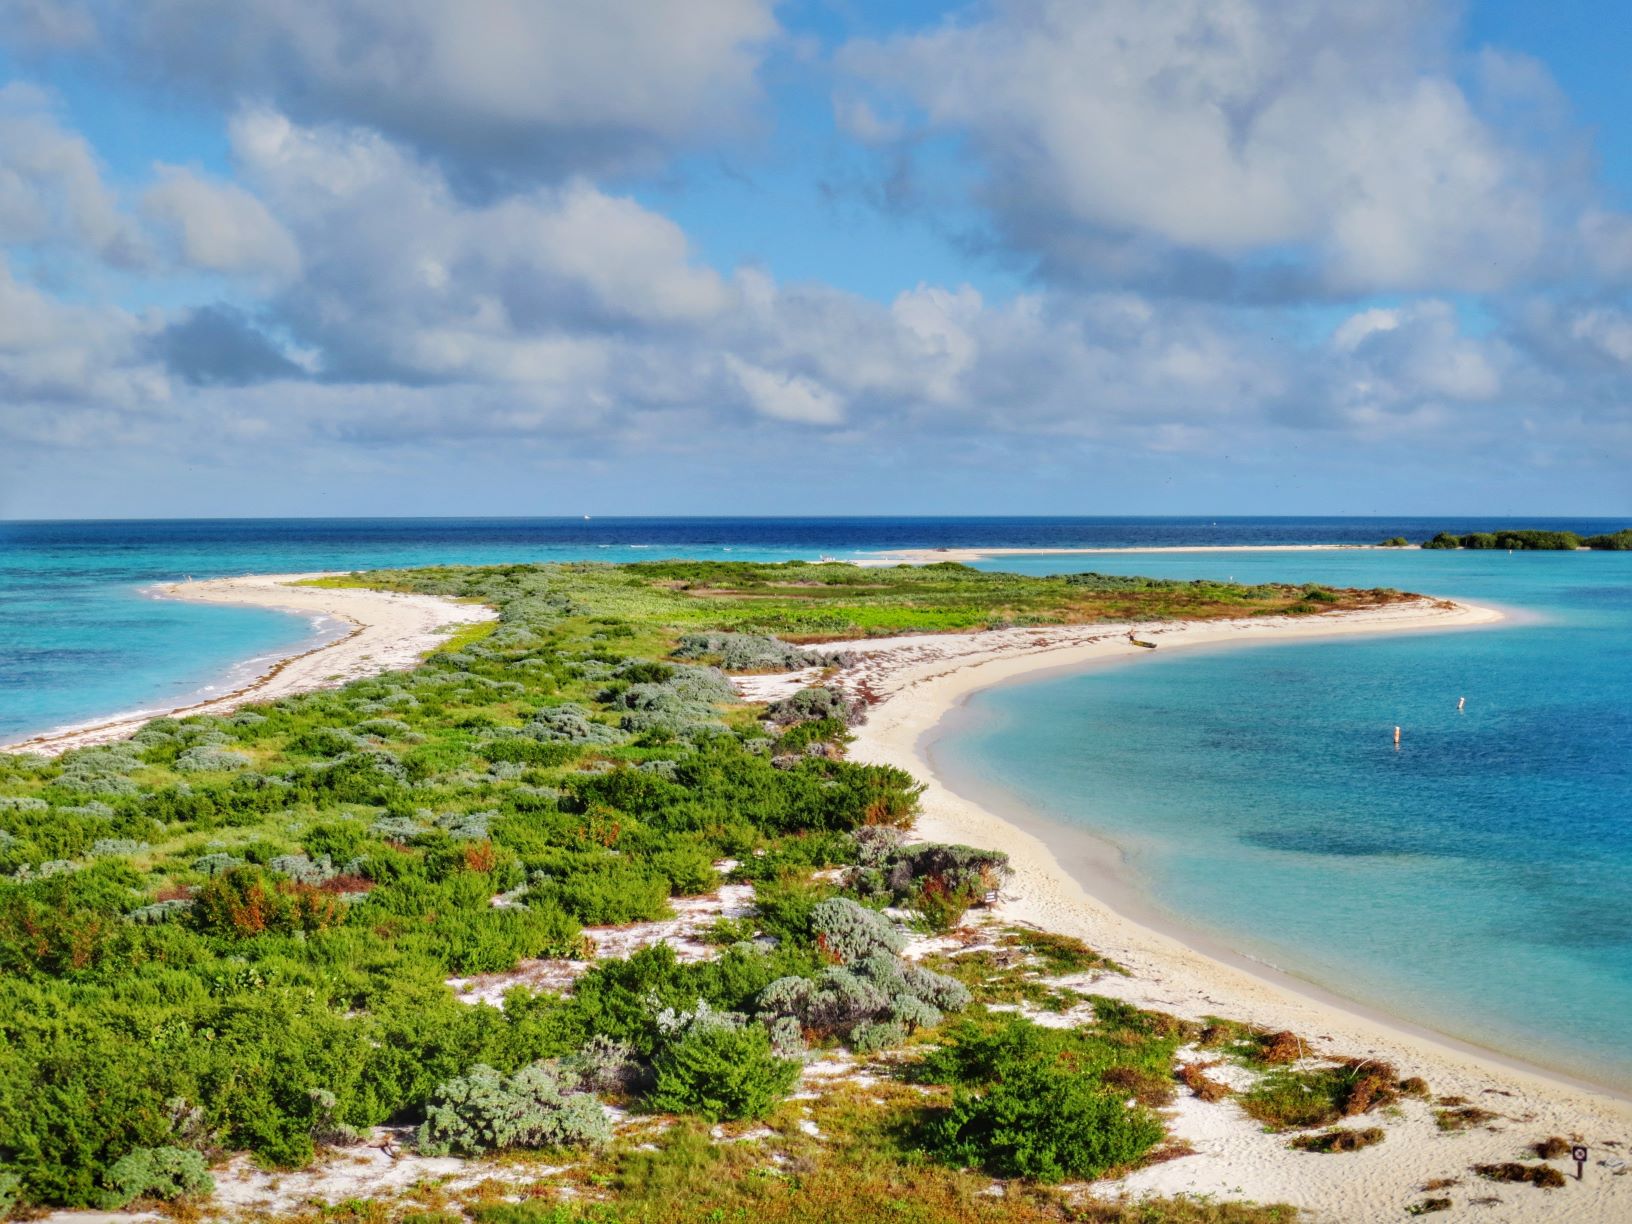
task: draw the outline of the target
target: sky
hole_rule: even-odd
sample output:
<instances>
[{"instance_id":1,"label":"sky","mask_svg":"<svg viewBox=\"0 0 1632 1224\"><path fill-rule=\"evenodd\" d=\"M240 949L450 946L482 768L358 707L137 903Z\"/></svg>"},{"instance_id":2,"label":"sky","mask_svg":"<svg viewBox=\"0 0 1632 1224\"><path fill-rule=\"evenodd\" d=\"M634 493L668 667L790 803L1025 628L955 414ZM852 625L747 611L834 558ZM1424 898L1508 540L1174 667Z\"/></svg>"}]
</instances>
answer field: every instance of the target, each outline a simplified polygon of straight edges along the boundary
<instances>
[{"instance_id":1,"label":"sky","mask_svg":"<svg viewBox=\"0 0 1632 1224\"><path fill-rule=\"evenodd\" d=\"M785 0L0 0L0 518L450 514L1434 514L1632 516L1632 89L1632 8L1596 0L996 0L974 4Z\"/></svg>"}]
</instances>

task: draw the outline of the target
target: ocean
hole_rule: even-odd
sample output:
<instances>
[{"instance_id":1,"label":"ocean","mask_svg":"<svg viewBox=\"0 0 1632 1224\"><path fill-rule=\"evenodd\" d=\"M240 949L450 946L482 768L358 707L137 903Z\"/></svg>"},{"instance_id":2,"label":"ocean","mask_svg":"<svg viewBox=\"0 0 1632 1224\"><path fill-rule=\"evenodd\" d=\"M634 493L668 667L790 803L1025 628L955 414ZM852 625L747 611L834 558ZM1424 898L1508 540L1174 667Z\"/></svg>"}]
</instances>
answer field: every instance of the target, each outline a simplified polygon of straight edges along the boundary
<instances>
[{"instance_id":1,"label":"ocean","mask_svg":"<svg viewBox=\"0 0 1632 1224\"><path fill-rule=\"evenodd\" d=\"M1365 552L1166 553L1005 558L982 567L1390 586L1503 605L1517 613L1506 625L1482 631L1143 655L1126 664L977 693L935 740L936 765L993 803L1028 808L1064 836L1081 829L1116 848L1143 907L1297 976L1445 1033L1623 1090L1632 1084L1632 554ZM231 687L246 671L337 629L287 614L151 599L145 589L186 576L427 564L697 557L749 559L856 557L881 549L973 546L1149 548L1375 542L1517 525L1610 532L1626 521L1335 518L839 519L447 519L0 523L0 742L133 710L163 708Z\"/></svg>"}]
</instances>

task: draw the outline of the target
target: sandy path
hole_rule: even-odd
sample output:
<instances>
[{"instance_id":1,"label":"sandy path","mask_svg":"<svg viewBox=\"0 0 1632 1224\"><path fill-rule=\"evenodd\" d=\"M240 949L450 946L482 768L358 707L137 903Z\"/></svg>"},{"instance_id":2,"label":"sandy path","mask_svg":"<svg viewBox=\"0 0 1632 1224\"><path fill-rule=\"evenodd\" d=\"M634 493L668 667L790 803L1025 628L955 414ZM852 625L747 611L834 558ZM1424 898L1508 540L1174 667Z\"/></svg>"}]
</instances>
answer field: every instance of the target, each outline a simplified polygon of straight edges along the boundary
<instances>
[{"instance_id":1,"label":"sandy path","mask_svg":"<svg viewBox=\"0 0 1632 1224\"><path fill-rule=\"evenodd\" d=\"M1443 1191L1457 1206L1437 1218L1500 1221L1632 1221L1632 1176L1616 1170L1632 1168L1632 1105L1609 1095L1579 1088L1403 1026L1281 980L1205 955L1174 935L1131 920L1085 890L1042 841L947 787L923 751L926 737L948 711L976 690L1032 673L1134 655L1123 626L1088 626L825 644L823 650L851 649L864 656L842 681L875 702L849 753L850 759L898 766L926 782L919 836L1006 850L1015 869L999 907L1000 917L1080 937L1132 970L1130 979L1100 979L1094 989L1189 1018L1224 1015L1303 1034L1321 1051L1391 1061L1403 1075L1423 1075L1437 1095L1458 1096L1501 1115L1491 1126L1449 1135L1438 1131L1427 1104L1409 1100L1392 1119L1368 1115L1349 1125L1386 1125L1390 1137L1377 1147L1346 1155L1305 1154L1288 1150L1284 1136L1267 1135L1231 1102L1208 1105L1186 1095L1172 1110L1172 1127L1198 1154L1143 1169L1111 1189L1137 1194L1182 1192L1298 1204L1320 1221L1402 1220L1406 1206L1426 1197L1418 1188L1430 1179L1456 1177L1461 1184ZM1165 652L1176 648L1387 632L1461 629L1495 622L1499 612L1424 599L1376 610L1299 619L1273 618L1139 628ZM1554 1134L1586 1141L1593 1151L1584 1182L1573 1180L1574 1163L1556 1163L1573 1175L1562 1191L1493 1184L1468 1173L1471 1164L1523 1159L1528 1143ZM743 678L742 690L762 700L814 677L805 675Z\"/></svg>"},{"instance_id":2,"label":"sandy path","mask_svg":"<svg viewBox=\"0 0 1632 1224\"><path fill-rule=\"evenodd\" d=\"M352 626L345 637L274 662L264 674L230 693L186 706L113 718L96 724L67 729L4 745L5 750L58 754L71 749L123 739L160 714L182 715L223 714L246 704L339 685L361 677L412 666L459 627L495 618L492 608L434 597L359 589L330 589L289 585L321 574L249 575L245 576L179 583L156 588L163 596L196 601L273 608L310 616L325 615Z\"/></svg>"}]
</instances>

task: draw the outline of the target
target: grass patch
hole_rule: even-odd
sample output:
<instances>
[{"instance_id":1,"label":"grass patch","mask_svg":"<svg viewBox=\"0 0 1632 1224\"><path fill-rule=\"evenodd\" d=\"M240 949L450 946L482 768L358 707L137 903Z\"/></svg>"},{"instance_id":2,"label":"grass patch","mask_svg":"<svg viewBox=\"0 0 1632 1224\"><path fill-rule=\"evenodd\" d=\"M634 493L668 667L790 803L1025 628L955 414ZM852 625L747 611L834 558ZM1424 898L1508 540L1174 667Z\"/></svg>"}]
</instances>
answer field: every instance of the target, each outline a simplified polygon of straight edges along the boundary
<instances>
[{"instance_id":1,"label":"grass patch","mask_svg":"<svg viewBox=\"0 0 1632 1224\"><path fill-rule=\"evenodd\" d=\"M955 978L968 987L975 1001L984 1004L1025 1005L1059 1014L1086 1000L1088 996L1075 990L1054 986L1041 980L1036 970L988 950L950 954L932 954L921 959L924 967Z\"/></svg>"},{"instance_id":2,"label":"grass patch","mask_svg":"<svg viewBox=\"0 0 1632 1224\"><path fill-rule=\"evenodd\" d=\"M1069 936L1020 928L1008 928L999 940L1000 947L1018 949L1040 962L1040 969L1046 976L1063 976L1094 971L1107 971L1125 975L1126 969L1099 953L1080 940Z\"/></svg>"},{"instance_id":3,"label":"grass patch","mask_svg":"<svg viewBox=\"0 0 1632 1224\"><path fill-rule=\"evenodd\" d=\"M1328 1126L1345 1117L1357 1116L1398 1099L1397 1077L1391 1065L1370 1060L1349 1060L1305 1070L1278 1068L1267 1073L1239 1100L1247 1113L1272 1131Z\"/></svg>"},{"instance_id":4,"label":"grass patch","mask_svg":"<svg viewBox=\"0 0 1632 1224\"><path fill-rule=\"evenodd\" d=\"M1255 1069L1261 1069L1289 1065L1309 1056L1313 1053L1305 1041L1288 1030L1269 1031L1235 1021L1216 1017L1208 1017L1200 1033L1199 1044L1206 1049L1219 1051L1237 1062Z\"/></svg>"}]
</instances>

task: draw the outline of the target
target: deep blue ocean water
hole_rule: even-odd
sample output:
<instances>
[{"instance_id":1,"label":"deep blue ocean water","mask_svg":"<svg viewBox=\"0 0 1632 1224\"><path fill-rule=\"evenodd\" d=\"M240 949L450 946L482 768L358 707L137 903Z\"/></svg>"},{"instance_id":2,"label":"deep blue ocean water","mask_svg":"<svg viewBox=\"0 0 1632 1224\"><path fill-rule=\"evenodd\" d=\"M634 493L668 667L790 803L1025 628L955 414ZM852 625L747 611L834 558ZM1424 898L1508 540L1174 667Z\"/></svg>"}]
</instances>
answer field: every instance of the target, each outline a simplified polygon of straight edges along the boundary
<instances>
[{"instance_id":1,"label":"deep blue ocean water","mask_svg":"<svg viewBox=\"0 0 1632 1224\"><path fill-rule=\"evenodd\" d=\"M1088 828L1123 851L1129 883L1174 920L1320 984L1443 1031L1602 1082L1632 1084L1632 554L1372 552L1184 553L1010 558L984 566L1044 573L1077 570L1396 587L1507 605L1526 614L1498 630L1141 656L1124 666L978 693L934 749L951 769L1058 824ZM456 562L692 557L809 559L907 547L1152 547L1367 542L1520 525L1607 532L1624 520L1226 519L657 519L265 520L0 524L0 741L133 709L161 708L232 683L235 668L308 642L325 628L286 614L149 599L143 588L178 577ZM1388 740L1393 724L1406 728L1400 752Z\"/></svg>"}]
</instances>

